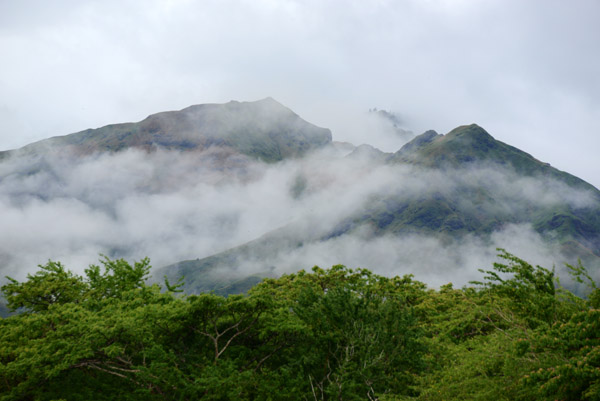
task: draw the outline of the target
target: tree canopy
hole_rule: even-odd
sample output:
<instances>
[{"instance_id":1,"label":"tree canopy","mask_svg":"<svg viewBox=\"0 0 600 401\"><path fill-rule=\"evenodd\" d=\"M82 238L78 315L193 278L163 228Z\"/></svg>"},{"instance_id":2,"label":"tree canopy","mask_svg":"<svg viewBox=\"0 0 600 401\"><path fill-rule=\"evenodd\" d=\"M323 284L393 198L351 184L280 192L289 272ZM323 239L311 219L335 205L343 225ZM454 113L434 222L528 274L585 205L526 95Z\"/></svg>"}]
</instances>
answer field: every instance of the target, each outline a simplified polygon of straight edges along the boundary
<instances>
[{"instance_id":1,"label":"tree canopy","mask_svg":"<svg viewBox=\"0 0 600 401\"><path fill-rule=\"evenodd\" d=\"M146 285L151 266L148 259L133 263L103 257L98 265L91 265L82 276L72 273L59 263L50 261L22 283L11 279L1 288L8 307L20 313L0 320L0 400L191 400L195 399L222 400L410 400L494 399L503 400L600 400L600 315L598 308L599 290L582 265L569 266L576 280L589 284L590 295L583 299L562 288L550 270L532 265L500 249L500 261L483 274L482 280L458 289L449 284L433 290L410 276L387 278L363 269L353 270L340 265L265 279L246 294L223 296L213 294L183 295L173 286Z\"/></svg>"}]
</instances>

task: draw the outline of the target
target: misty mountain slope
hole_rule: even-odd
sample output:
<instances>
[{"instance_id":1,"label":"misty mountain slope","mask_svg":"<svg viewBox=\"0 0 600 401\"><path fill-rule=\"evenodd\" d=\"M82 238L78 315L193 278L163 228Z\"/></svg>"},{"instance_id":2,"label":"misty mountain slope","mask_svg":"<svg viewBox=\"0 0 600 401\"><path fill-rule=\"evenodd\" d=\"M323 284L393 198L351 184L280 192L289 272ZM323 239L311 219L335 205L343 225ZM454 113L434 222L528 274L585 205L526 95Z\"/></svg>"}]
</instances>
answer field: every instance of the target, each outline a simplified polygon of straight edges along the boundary
<instances>
[{"instance_id":1,"label":"misty mountain slope","mask_svg":"<svg viewBox=\"0 0 600 401\"><path fill-rule=\"evenodd\" d=\"M377 233L425 232L431 234L445 234L456 235L468 233L488 234L506 224L530 223L541 233L548 233L560 238L572 236L584 244L600 257L600 248L597 241L600 236L600 191L582 180L537 160L525 152L496 140L483 129L476 125L458 127L444 136L431 130L415 138L386 160L393 165L405 165L416 166L412 173L425 183L422 188L409 194L403 186L392 187L386 192L372 194L358 215L350 217L341 224L349 229L368 223Z\"/></svg>"},{"instance_id":2,"label":"misty mountain slope","mask_svg":"<svg viewBox=\"0 0 600 401\"><path fill-rule=\"evenodd\" d=\"M227 294L245 292L264 277L277 275L276 266L270 263L280 258L285 258L286 254L302 247L304 242L319 241L319 236L309 232L304 224L291 224L266 234L255 240L208 257L200 259L182 261L163 267L155 272L154 281L160 281L164 275L173 283L183 277L185 293L197 293L214 291L219 294Z\"/></svg>"},{"instance_id":3,"label":"misty mountain slope","mask_svg":"<svg viewBox=\"0 0 600 401\"><path fill-rule=\"evenodd\" d=\"M401 117L395 113L390 111L384 110L379 110L376 108L369 110L369 114L373 115L384 121L388 123L391 130L395 136L401 138L405 141L409 141L415 136L413 132L403 127L403 122Z\"/></svg>"},{"instance_id":4,"label":"misty mountain slope","mask_svg":"<svg viewBox=\"0 0 600 401\"><path fill-rule=\"evenodd\" d=\"M539 192L542 197L554 193L562 192L579 194L588 200L584 204L577 204L575 195L571 197L574 202L556 203L552 208L532 196L518 211L514 208L500 216L504 222L530 222L538 232L565 240L572 237L600 257L600 192L588 183L565 172L560 171L520 150L496 140L479 126L473 124L456 128L446 135L427 133L407 144L390 159L394 162L406 162L439 169L473 166L473 168L494 168L494 166L506 166L517 177L531 177L544 183L543 188L539 188ZM499 188L482 181L470 189L491 199L500 199L504 197ZM475 220L480 222L479 227L488 228L498 214L488 210L484 210ZM466 195L469 185L454 196ZM522 192L531 191L531 185L524 185ZM462 197L474 199L473 195Z\"/></svg>"},{"instance_id":5,"label":"misty mountain slope","mask_svg":"<svg viewBox=\"0 0 600 401\"><path fill-rule=\"evenodd\" d=\"M353 149L345 158L352 159L367 159L373 162L383 162L389 159L391 155L376 148L367 144L363 144Z\"/></svg>"},{"instance_id":6,"label":"misty mountain slope","mask_svg":"<svg viewBox=\"0 0 600 401\"><path fill-rule=\"evenodd\" d=\"M546 204L536 205L530 198L494 199L496 192L479 188L463 186L444 195L440 192L407 199L400 194L374 200L375 194L347 217L335 220L329 229L309 235L292 225L265 235L254 241L205 258L180 262L160 270L160 278L165 273L172 281L183 275L188 292L209 291L224 287L231 281L236 282L248 271L255 276L276 275L286 271L309 267L313 264L344 262L352 266L366 266L392 273L406 272L405 267L410 266L409 272L419 275L428 271L431 261L421 242L433 242L437 252L443 252L445 260L432 262L448 266L448 271L440 271L439 277L447 277L453 266L472 263L467 255L489 248L506 247L512 248L520 246L535 248L548 257L551 264L561 267L563 263L575 263L578 257L597 275L600 264L597 241L600 231L597 217L600 213L600 208L559 205L555 199L548 199ZM586 222L581 215L591 217ZM456 176L467 172L455 171ZM418 179L428 179L424 174ZM457 274L465 274L458 269Z\"/></svg>"},{"instance_id":7,"label":"misty mountain slope","mask_svg":"<svg viewBox=\"0 0 600 401\"><path fill-rule=\"evenodd\" d=\"M179 111L164 112L151 115L141 122L116 124L59 137L55 137L28 145L17 151L22 155L42 154L46 152L62 152L66 150L77 155L86 155L98 152L114 152L132 148L151 150L158 148L167 149L200 151L213 147L227 147L247 156L269 162L279 161L288 158L301 156L314 149L328 145L331 141L331 131L310 124L272 98L268 98L255 102L240 102L234 101L224 104L207 104L192 106Z\"/></svg>"},{"instance_id":8,"label":"misty mountain slope","mask_svg":"<svg viewBox=\"0 0 600 401\"><path fill-rule=\"evenodd\" d=\"M0 222L0 273L22 279L39 264L52 258L80 271L101 254L131 260L149 256L156 267L153 274L158 280L166 274L173 283L183 274L188 292L208 291L233 292L248 287L265 275L279 275L315 265L327 266L340 263L392 275L412 273L434 285L452 281L459 285L477 277L477 269L493 262L497 247L502 247L532 262L547 266L573 263L581 256L594 273L600 276L600 193L594 187L497 140L476 125L460 127L443 136L431 130L411 140L396 153L385 153L367 144L358 146L332 141L329 130L315 127L270 98L256 102L198 105L180 111L155 114L138 123L119 124L50 139L0 154Z\"/></svg>"},{"instance_id":9,"label":"misty mountain slope","mask_svg":"<svg viewBox=\"0 0 600 401\"><path fill-rule=\"evenodd\" d=\"M312 237L306 236L292 226L285 227L287 241L275 232L243 245L206 258L186 261L169 266L165 270L172 279L182 274L187 277L187 290L192 292L208 289L207 284L218 278L219 286L246 270L271 275L278 264L309 262L310 258L297 256L315 254L309 249L331 248L330 254L342 259L349 250L344 244L351 242L364 247L366 254L371 244L384 242L406 251L402 244L416 238L436 240L439 247L463 249L465 241L478 241L481 247L506 247L510 241L503 235L518 226L547 247L543 252L552 253L552 263L560 267L564 262L573 263L579 258L597 273L600 268L600 191L583 181L537 160L525 152L496 140L479 126L472 125L458 128L445 135L429 131L408 143L396 154L390 155L368 146L360 146L344 158L353 164L345 164L346 173L357 178L357 186L380 181L378 185L361 193L354 206L330 221L330 226ZM400 252L383 250L396 263L402 263ZM371 269L377 257L363 258ZM350 188L339 191L339 197L350 196ZM310 176L303 185L311 188ZM294 269L310 267L306 264L289 268ZM421 262L426 266L428 262L425 254ZM368 164L353 163L360 160ZM462 263L459 255L456 263Z\"/></svg>"},{"instance_id":10,"label":"misty mountain slope","mask_svg":"<svg viewBox=\"0 0 600 401\"><path fill-rule=\"evenodd\" d=\"M294 166L303 156L319 151L345 154L354 148L349 144L332 144L330 131L310 124L274 100L269 98L256 102L234 102L193 106L180 111L155 114L138 123L117 124L33 143L20 149L0 153L0 217L4 229L0 235L0 273L23 277L37 265L51 259L82 266L96 259L100 252L111 257L138 258L150 256L156 264L161 265L245 243L280 226L288 220L287 205ZM287 167L279 165L287 160Z\"/></svg>"}]
</instances>

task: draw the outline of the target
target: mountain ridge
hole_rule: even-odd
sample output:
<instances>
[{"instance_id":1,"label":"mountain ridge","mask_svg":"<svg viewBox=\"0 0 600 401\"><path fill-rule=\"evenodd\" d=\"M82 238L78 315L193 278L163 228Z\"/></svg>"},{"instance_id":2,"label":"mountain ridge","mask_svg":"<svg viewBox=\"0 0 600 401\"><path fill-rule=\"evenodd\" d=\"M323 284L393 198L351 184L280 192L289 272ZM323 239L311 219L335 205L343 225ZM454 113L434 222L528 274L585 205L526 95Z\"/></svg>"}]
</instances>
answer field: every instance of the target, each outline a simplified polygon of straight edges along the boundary
<instances>
[{"instance_id":1,"label":"mountain ridge","mask_svg":"<svg viewBox=\"0 0 600 401\"><path fill-rule=\"evenodd\" d=\"M592 185L577 177L553 167L548 163L542 162L526 152L496 139L476 123L457 127L443 136L434 131L428 131L418 136L406 144L390 158L390 162L411 163L429 167L435 167L439 168L452 167L465 163L482 162L489 161L499 165L511 165L517 173L529 175L548 175L566 180L572 185L583 187L589 190L598 190Z\"/></svg>"},{"instance_id":2,"label":"mountain ridge","mask_svg":"<svg viewBox=\"0 0 600 401\"><path fill-rule=\"evenodd\" d=\"M186 203L208 190L232 195L241 209L222 209L213 220L196 217L197 221L209 221L219 233L235 233L247 202L247 186L259 182L257 188L270 194L257 198L264 203L284 201L283 206L259 204L258 209L284 207L271 225L267 224L225 247L217 245L218 252L205 252L203 258L180 260L157 269L175 282L181 273L189 278L187 291L236 291L256 282L261 276L272 274L276 265L312 248L318 248L317 256L329 252L330 245L349 241L355 248L385 239L400 242L411 236L434 239L443 245L476 237L489 246L495 234L514 225L531 227L532 232L560 251L567 261L581 257L600 273L600 191L582 180L536 159L532 155L498 140L476 124L460 126L443 135L431 130L415 137L394 153L386 153L367 144L358 146L332 141L331 131L313 125L273 99L268 98L255 102L194 105L181 110L156 113L137 123L114 124L37 142L16 150L0 153L2 164L8 157L23 160L15 175L8 163L0 165L0 187L8 182L14 186L14 205L33 197L36 203L71 197L95 212L98 204L114 219L125 210L117 201L126 190L118 189L114 198L99 193L97 188L85 186L73 195L65 191L70 169L77 169L81 160L93 154L117 155L130 148L149 153L142 158L134 158L137 164L148 158L146 169L138 171L143 177L134 188L133 205L147 194L158 199L184 185L201 186L183 194ZM253 264L252 274L231 281L224 272L240 271L247 264ZM99 243L112 245L107 254L112 257L122 255L122 245L103 239ZM112 184L110 171L91 169L107 179L101 182L106 190ZM184 216L181 229L194 235L198 229ZM211 215L211 208L197 210L190 205L188 213L193 216ZM70 163L55 169L52 163L65 155ZM134 247L144 243L143 236L130 243ZM158 150L166 151L168 155L149 157ZM158 207L149 212L174 213ZM19 180L27 180L28 185L21 189ZM170 162L182 165L170 171ZM223 203L231 201L225 197L216 199Z\"/></svg>"},{"instance_id":3,"label":"mountain ridge","mask_svg":"<svg viewBox=\"0 0 600 401\"><path fill-rule=\"evenodd\" d=\"M346 217L319 238L294 238L297 245L280 243L277 234L267 234L258 239L204 259L179 262L166 268L189 277L196 268L201 268L205 275L209 275L209 270L231 268L256 255L265 255L261 250L270 243L279 243L278 248L292 250L304 246L306 242L324 241L357 232L367 225L373 236L423 234L432 235L452 241L467 234L486 237L509 224L527 224L549 241L554 241L568 259L582 258L595 268L600 266L600 191L587 182L553 167L514 147L499 141L478 125L472 124L458 127L444 135L429 130L403 146L398 152L388 155L368 145L361 145L346 157L352 159L366 158L392 165L406 165L424 171L461 175L473 171L482 171L477 182L463 182L450 192L425 192L413 198L401 197L397 192L372 198L357 213ZM562 203L539 205L534 198L525 201L515 210L497 211L497 201L502 195L493 185L485 183L487 170L501 169L517 177L525 177L565 185L562 190L585 193L591 198L590 206ZM195 291L207 291L210 287L195 287L199 280L193 277L189 286ZM262 274L268 275L270 267L266 262ZM222 287L223 283L217 279L213 284ZM539 189L544 191L543 182Z\"/></svg>"},{"instance_id":4,"label":"mountain ridge","mask_svg":"<svg viewBox=\"0 0 600 401\"><path fill-rule=\"evenodd\" d=\"M97 152L116 152L130 148L137 148L152 152L155 148L202 151L212 146L229 147L245 155L268 162L273 162L292 157L299 157L314 149L330 144L332 139L330 130L318 127L305 121L289 109L271 98L266 98L255 102L241 102L233 101L223 104L210 104L192 105L181 110L155 113L136 123L131 122L107 125L96 129L88 129L68 135L53 137L30 144L21 148L4 152L4 159L12 154L25 155L35 155L50 151L62 152L66 150L76 155L87 155Z\"/></svg>"}]
</instances>

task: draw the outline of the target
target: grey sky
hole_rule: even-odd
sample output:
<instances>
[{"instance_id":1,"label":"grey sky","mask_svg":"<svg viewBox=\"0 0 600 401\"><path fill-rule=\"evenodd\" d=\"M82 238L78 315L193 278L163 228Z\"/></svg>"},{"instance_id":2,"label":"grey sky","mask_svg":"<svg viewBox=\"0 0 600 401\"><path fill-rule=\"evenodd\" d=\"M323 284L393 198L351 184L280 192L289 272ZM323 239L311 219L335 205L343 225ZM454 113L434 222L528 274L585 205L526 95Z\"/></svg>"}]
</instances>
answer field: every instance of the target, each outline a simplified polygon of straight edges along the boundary
<instances>
[{"instance_id":1,"label":"grey sky","mask_svg":"<svg viewBox=\"0 0 600 401\"><path fill-rule=\"evenodd\" d=\"M459 125L475 122L487 129L493 136L600 187L600 44L600 2L593 0L558 1L494 0L485 1L451 0L363 1L190 0L0 1L0 150L13 148L44 138L123 121L138 121L157 111L180 109L192 104L261 99L270 95L315 124L333 129L334 139L370 143L369 125L364 123L363 112L373 107L395 111L403 117L408 128L418 132L433 128L442 134ZM395 150L391 140L385 150Z\"/></svg>"}]
</instances>

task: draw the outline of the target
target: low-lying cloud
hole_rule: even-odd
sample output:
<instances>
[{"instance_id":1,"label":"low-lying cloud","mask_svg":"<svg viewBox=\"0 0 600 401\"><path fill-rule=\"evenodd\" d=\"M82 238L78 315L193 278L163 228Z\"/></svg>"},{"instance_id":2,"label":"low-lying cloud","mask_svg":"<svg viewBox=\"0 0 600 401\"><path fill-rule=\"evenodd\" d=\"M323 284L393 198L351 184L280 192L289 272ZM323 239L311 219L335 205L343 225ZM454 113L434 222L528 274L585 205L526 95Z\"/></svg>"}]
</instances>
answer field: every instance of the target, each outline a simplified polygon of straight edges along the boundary
<instances>
[{"instance_id":1,"label":"low-lying cloud","mask_svg":"<svg viewBox=\"0 0 600 401\"><path fill-rule=\"evenodd\" d=\"M242 263L233 270L219 273L228 274L268 273L276 276L302 269L308 270L315 265L327 267L340 263L351 268L366 268L378 274L386 276L399 276L411 274L418 280L434 287L449 283L459 286L466 285L470 281L483 279L479 269L491 269L493 262L497 260L497 248L502 247L529 262L551 269L559 262L564 259L556 247L546 241L527 224L510 225L492 234L490 238L484 239L472 235L447 241L431 236L417 234L407 235L387 235L379 237L364 236L358 233L341 236L321 242L310 243L289 252L283 252L270 258L251 259ZM273 270L265 270L265 266L273 267Z\"/></svg>"},{"instance_id":2,"label":"low-lying cloud","mask_svg":"<svg viewBox=\"0 0 600 401\"><path fill-rule=\"evenodd\" d=\"M135 260L148 256L156 268L179 261L205 257L245 243L281 227L301 227L312 232L312 238L322 238L340 221L361 213L373 200L392 196L399 201L436 193L451 194L465 184L483 188L494 196L494 201L480 206L508 213L522 213L525 204L551 205L565 202L575 207L582 207L593 202L586 193L575 192L548 178L522 177L507 169L485 166L453 171L424 170L404 165L391 165L365 157L345 157L345 152L326 149L300 159L271 164L261 163L223 148L210 148L203 152L184 152L160 150L149 152L131 149L123 152L75 157L17 158L0 163L0 261L2 274L22 279L49 259L62 261L70 269L81 272L101 254ZM561 262L561 255L527 224L504 226L486 239L469 235L449 241L420 234L374 236L367 226L324 241L307 241L302 247L270 256L270 260L249 260L234 269L237 275L261 271L269 264L279 274L319 265L345 264L350 267L364 267L385 275L410 274L434 286L451 281L461 285L480 276L475 269L490 267L499 246L533 262L550 267Z\"/></svg>"}]
</instances>

